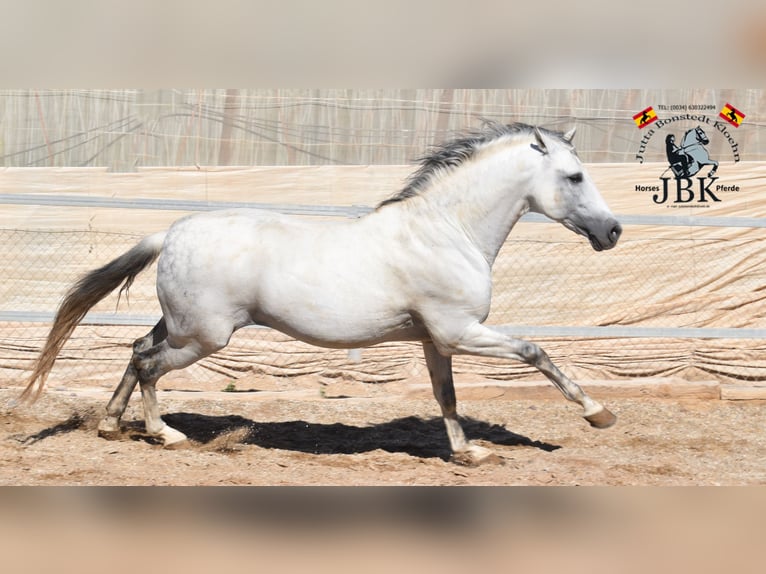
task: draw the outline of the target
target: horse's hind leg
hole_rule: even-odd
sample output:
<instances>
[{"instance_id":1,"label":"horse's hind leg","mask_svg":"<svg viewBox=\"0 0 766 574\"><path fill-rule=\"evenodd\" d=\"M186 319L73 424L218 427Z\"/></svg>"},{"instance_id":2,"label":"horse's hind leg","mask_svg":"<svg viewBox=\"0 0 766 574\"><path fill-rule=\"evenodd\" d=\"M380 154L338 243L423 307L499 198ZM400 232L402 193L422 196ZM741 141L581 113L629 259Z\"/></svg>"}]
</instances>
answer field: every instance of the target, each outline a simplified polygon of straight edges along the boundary
<instances>
[{"instance_id":1,"label":"horse's hind leg","mask_svg":"<svg viewBox=\"0 0 766 574\"><path fill-rule=\"evenodd\" d=\"M221 339L206 339L204 343L194 339L188 339L183 345L172 346L167 338L158 344L136 354L133 363L137 373L144 405L146 432L162 440L165 447L173 447L185 442L187 437L182 433L166 424L161 418L156 395L156 384L160 377L173 370L185 368L200 359L223 348L228 342L231 332L230 330L227 335Z\"/></svg>"},{"instance_id":2,"label":"horse's hind leg","mask_svg":"<svg viewBox=\"0 0 766 574\"><path fill-rule=\"evenodd\" d=\"M158 344L167 337L167 330L163 317L147 335L136 340L133 344L133 354L121 380L106 408L106 416L98 423L98 435L109 440L120 435L120 420L126 408L132 393L138 381L138 374L133 362L137 353L142 352Z\"/></svg>"},{"instance_id":3,"label":"horse's hind leg","mask_svg":"<svg viewBox=\"0 0 766 574\"><path fill-rule=\"evenodd\" d=\"M441 408L453 456L453 460L461 464L475 465L490 460L494 456L490 450L480 446L469 443L457 418L456 401L453 378L451 357L439 354L432 342L424 342L423 346L426 362L431 380L434 395Z\"/></svg>"}]
</instances>

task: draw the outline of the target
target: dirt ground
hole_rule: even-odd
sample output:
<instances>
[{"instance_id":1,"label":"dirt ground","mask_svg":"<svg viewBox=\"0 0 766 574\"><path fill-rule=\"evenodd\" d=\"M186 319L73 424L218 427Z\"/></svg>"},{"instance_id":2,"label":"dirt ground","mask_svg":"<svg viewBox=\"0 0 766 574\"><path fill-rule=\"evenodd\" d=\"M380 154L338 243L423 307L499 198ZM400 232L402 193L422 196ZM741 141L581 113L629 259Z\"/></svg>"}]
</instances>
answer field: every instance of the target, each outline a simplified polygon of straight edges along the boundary
<instances>
[{"instance_id":1,"label":"dirt ground","mask_svg":"<svg viewBox=\"0 0 766 574\"><path fill-rule=\"evenodd\" d=\"M97 437L96 426L110 395L108 389L87 387L50 387L33 406L12 406L20 388L0 388L0 485L597 485L766 485L766 401L730 401L705 399L613 398L604 401L619 419L612 429L594 430L579 416L579 407L562 399L516 400L482 398L463 401L458 387L459 409L468 438L495 451L500 460L477 467L464 467L450 461L447 439L436 401L382 388L365 396L332 395L313 382L291 390L236 392L173 390L158 393L165 421L192 439L184 449L166 450L143 434L143 412L139 395L135 393L123 418L124 432L121 439L110 441Z\"/></svg>"}]
</instances>

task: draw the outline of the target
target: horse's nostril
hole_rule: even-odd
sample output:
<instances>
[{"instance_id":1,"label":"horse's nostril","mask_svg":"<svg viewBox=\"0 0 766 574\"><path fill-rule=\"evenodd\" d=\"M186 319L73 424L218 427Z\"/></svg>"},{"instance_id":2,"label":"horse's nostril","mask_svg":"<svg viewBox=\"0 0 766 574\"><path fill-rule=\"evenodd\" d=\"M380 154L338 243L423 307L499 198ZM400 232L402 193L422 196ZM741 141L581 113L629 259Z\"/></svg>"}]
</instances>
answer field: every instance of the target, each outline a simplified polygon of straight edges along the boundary
<instances>
[{"instance_id":1,"label":"horse's nostril","mask_svg":"<svg viewBox=\"0 0 766 574\"><path fill-rule=\"evenodd\" d=\"M618 240L621 235L622 231L622 226L618 223L612 227L612 228L610 232L610 239L615 242Z\"/></svg>"}]
</instances>

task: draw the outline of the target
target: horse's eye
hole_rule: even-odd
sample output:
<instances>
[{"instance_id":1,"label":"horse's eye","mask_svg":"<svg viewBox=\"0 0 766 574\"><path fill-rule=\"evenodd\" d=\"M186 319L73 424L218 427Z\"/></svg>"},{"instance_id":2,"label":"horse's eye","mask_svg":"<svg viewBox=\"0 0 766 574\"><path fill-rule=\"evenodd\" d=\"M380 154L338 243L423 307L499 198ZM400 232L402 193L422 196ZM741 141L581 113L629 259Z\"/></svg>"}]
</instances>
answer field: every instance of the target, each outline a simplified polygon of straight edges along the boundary
<instances>
[{"instance_id":1,"label":"horse's eye","mask_svg":"<svg viewBox=\"0 0 766 574\"><path fill-rule=\"evenodd\" d=\"M572 183L577 184L582 183L583 179L583 174L578 172L567 177L568 180Z\"/></svg>"}]
</instances>

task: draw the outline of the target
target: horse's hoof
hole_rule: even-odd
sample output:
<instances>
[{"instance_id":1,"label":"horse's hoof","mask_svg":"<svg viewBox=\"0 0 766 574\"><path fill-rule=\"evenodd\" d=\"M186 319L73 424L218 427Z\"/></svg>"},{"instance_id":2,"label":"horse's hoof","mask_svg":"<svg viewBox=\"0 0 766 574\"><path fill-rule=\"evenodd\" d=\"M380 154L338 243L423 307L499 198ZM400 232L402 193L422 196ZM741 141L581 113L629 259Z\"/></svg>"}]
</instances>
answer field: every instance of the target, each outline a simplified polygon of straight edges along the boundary
<instances>
[{"instance_id":1,"label":"horse's hoof","mask_svg":"<svg viewBox=\"0 0 766 574\"><path fill-rule=\"evenodd\" d=\"M606 408L602 408L600 411L584 417L593 428L604 429L611 427L616 423L617 417Z\"/></svg>"},{"instance_id":2,"label":"horse's hoof","mask_svg":"<svg viewBox=\"0 0 766 574\"><path fill-rule=\"evenodd\" d=\"M180 450L190 447L190 442L185 438L183 439L168 443L167 442L163 444L163 449L174 450Z\"/></svg>"},{"instance_id":3,"label":"horse's hoof","mask_svg":"<svg viewBox=\"0 0 766 574\"><path fill-rule=\"evenodd\" d=\"M162 440L163 447L167 449L175 449L182 448L188 444L187 436L169 426L165 425L162 429L156 436Z\"/></svg>"},{"instance_id":4,"label":"horse's hoof","mask_svg":"<svg viewBox=\"0 0 766 574\"><path fill-rule=\"evenodd\" d=\"M467 449L453 453L450 459L451 462L462 466L473 467L488 464L504 464L504 461L490 450L476 445L470 445Z\"/></svg>"},{"instance_id":5,"label":"horse's hoof","mask_svg":"<svg viewBox=\"0 0 766 574\"><path fill-rule=\"evenodd\" d=\"M100 421L97 428L98 436L107 440L116 440L120 438L122 434L118 420L110 420L108 417Z\"/></svg>"}]
</instances>

